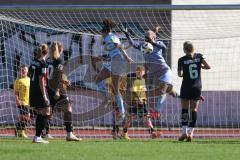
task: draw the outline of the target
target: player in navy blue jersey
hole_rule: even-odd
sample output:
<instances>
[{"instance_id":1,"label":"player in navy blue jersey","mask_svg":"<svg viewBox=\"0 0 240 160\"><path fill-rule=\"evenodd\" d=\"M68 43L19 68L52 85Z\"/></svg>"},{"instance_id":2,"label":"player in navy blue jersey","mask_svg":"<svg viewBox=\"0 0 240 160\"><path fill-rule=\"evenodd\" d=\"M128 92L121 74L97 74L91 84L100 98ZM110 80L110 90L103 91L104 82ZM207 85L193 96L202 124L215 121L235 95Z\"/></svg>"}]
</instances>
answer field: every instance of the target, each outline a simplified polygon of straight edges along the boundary
<instances>
[{"instance_id":1,"label":"player in navy blue jersey","mask_svg":"<svg viewBox=\"0 0 240 160\"><path fill-rule=\"evenodd\" d=\"M81 141L81 138L76 137L73 133L72 118L72 104L68 96L67 95L67 86L70 85L70 81L67 80L67 77L64 72L64 62L61 57L61 55L63 51L63 47L62 43L58 42L55 42L51 45L50 50L50 57L46 60L48 68L48 76L47 91L49 95L50 103L50 105L54 111L60 111L64 113L64 123L66 127L67 134L66 139L68 141Z\"/></svg>"},{"instance_id":2,"label":"player in navy blue jersey","mask_svg":"<svg viewBox=\"0 0 240 160\"><path fill-rule=\"evenodd\" d=\"M194 47L192 43L190 41L186 41L183 45L183 50L186 55L178 59L178 76L183 78L181 88L180 94L182 109L181 117L182 129L182 134L179 138L179 141L183 141L186 139L187 141L191 141L193 136L194 128L196 124L197 118L197 111L199 103L199 101L201 98L201 91L202 87L201 76L201 69L210 69L210 66L206 61L202 54L194 52ZM190 107L190 115L188 110Z\"/></svg>"},{"instance_id":3,"label":"player in navy blue jersey","mask_svg":"<svg viewBox=\"0 0 240 160\"><path fill-rule=\"evenodd\" d=\"M44 129L48 121L48 116L50 115L50 111L48 95L46 89L46 78L45 80L47 70L45 61L44 60L48 53L48 46L45 44L41 44L37 49L35 57L31 64L29 68L30 84L30 105L34 110L36 114L36 121L35 125L36 132L33 141L35 143L48 143L48 141L43 140L41 137L42 130Z\"/></svg>"}]
</instances>

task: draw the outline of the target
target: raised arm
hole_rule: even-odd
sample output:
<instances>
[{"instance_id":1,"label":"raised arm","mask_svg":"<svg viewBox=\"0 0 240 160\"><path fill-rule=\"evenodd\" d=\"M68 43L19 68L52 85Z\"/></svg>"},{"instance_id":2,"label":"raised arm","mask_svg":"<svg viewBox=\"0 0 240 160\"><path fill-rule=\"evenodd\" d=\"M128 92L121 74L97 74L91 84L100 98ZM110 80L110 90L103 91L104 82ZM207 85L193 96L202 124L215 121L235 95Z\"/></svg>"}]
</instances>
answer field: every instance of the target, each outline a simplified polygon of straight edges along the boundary
<instances>
[{"instance_id":1,"label":"raised arm","mask_svg":"<svg viewBox=\"0 0 240 160\"><path fill-rule=\"evenodd\" d=\"M122 32L126 35L126 37L128 40L131 46L132 46L136 49L140 49L140 47L139 43L136 43L131 37L126 26L124 28L121 24L119 27Z\"/></svg>"},{"instance_id":2,"label":"raised arm","mask_svg":"<svg viewBox=\"0 0 240 160\"><path fill-rule=\"evenodd\" d=\"M126 61L130 62L129 63L133 62L133 61L127 54L124 48L121 44L118 44L117 46L120 50Z\"/></svg>"}]
</instances>

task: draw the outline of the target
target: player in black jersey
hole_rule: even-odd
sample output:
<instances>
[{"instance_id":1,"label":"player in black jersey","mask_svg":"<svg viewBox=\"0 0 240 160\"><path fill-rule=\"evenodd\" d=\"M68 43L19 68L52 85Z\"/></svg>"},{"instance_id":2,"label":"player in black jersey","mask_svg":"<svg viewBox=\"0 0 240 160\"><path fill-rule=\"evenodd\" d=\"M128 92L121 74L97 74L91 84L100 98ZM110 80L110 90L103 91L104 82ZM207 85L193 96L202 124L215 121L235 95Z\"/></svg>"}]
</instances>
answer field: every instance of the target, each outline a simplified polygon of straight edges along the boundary
<instances>
[{"instance_id":1,"label":"player in black jersey","mask_svg":"<svg viewBox=\"0 0 240 160\"><path fill-rule=\"evenodd\" d=\"M67 86L71 84L70 83L67 79L65 74L64 73L64 62L61 58L61 55L63 51L63 45L59 42L55 42L51 45L50 52L50 57L46 60L48 67L48 79L47 90L49 95L50 103L51 107L56 111L60 111L64 113L64 123L66 127L67 135L66 140L69 141L81 141L81 138L77 138L72 132L73 132L72 121L72 107L71 102L68 96L67 95Z\"/></svg>"},{"instance_id":2,"label":"player in black jersey","mask_svg":"<svg viewBox=\"0 0 240 160\"><path fill-rule=\"evenodd\" d=\"M188 41L186 41L183 45L183 50L186 55L178 59L178 75L179 77L183 77L180 94L182 109L181 117L182 129L182 134L179 138L179 141L183 141L186 139L187 141L191 141L193 136L193 133L197 118L197 111L199 103L199 101L201 98L201 91L202 87L201 76L201 69L210 69L210 65L207 63L202 54L194 52L194 47L192 43ZM190 108L190 115L189 113L188 108Z\"/></svg>"},{"instance_id":3,"label":"player in black jersey","mask_svg":"<svg viewBox=\"0 0 240 160\"><path fill-rule=\"evenodd\" d=\"M48 115L49 117L50 113L49 101L46 89L46 78L45 80L47 70L45 61L44 60L46 56L48 53L48 48L46 44L45 44L38 46L35 57L31 64L29 68L30 84L30 105L34 110L36 114L36 121L35 125L36 132L33 141L35 143L49 143L49 142L42 139L41 136L42 131L45 127L48 120Z\"/></svg>"}]
</instances>

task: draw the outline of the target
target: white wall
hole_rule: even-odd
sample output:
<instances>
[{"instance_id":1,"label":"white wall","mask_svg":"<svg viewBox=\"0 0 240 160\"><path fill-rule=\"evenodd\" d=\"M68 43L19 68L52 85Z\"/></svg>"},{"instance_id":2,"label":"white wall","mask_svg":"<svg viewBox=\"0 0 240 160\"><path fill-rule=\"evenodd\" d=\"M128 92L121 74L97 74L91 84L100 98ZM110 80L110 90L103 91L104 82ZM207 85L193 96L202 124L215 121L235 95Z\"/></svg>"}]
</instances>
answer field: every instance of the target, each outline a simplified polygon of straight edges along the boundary
<instances>
[{"instance_id":1,"label":"white wall","mask_svg":"<svg viewBox=\"0 0 240 160\"><path fill-rule=\"evenodd\" d=\"M173 37L172 46L172 67L174 74L174 80L178 89L180 88L181 83L181 79L177 77L177 62L178 58L184 55L182 49L182 45L184 41L188 40L192 41L195 46L195 51L198 52L203 53L208 61L212 67L212 69L207 71L202 71L203 90L240 90L240 82L239 84L240 76L240 30L240 10L234 10L196 11L189 11L172 11L172 39ZM229 4L240 3L240 0L202 0L198 1L182 0L173 0L173 4Z\"/></svg>"}]
</instances>

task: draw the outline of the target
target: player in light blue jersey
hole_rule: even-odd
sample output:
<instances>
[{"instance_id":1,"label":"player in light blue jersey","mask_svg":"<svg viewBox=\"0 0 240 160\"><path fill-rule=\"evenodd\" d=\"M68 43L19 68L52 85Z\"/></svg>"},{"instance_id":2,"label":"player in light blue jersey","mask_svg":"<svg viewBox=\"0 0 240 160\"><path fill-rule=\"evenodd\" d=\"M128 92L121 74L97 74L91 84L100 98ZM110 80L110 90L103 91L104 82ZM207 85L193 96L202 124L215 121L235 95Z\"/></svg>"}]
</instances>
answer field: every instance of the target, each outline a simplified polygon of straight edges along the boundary
<instances>
[{"instance_id":1,"label":"player in light blue jersey","mask_svg":"<svg viewBox=\"0 0 240 160\"><path fill-rule=\"evenodd\" d=\"M162 107L166 97L166 93L167 93L175 97L177 96L176 92L173 88L172 81L172 72L170 68L166 62L163 55L167 54L166 53L166 46L161 40L157 40L157 38L156 33L160 31L160 27L158 26L152 30L147 31L145 34L145 41L151 43L153 46L153 52L148 54L144 54L145 61L148 74L148 77L152 79L152 82L155 87L154 88L154 89L148 92L148 97L150 97L155 96L153 97L159 96L157 104L157 111L160 112L161 107ZM126 28L121 27L122 31L123 31L133 47L141 51L141 47L144 42L137 43L133 41L133 40L129 35Z\"/></svg>"},{"instance_id":2,"label":"player in light blue jersey","mask_svg":"<svg viewBox=\"0 0 240 160\"><path fill-rule=\"evenodd\" d=\"M112 30L115 25L113 21L109 19L105 19L103 22L102 37L103 37L104 49L107 51L110 58L110 66L108 67L103 67L103 68L96 77L96 83L100 83L103 80L111 76L112 77L113 93L115 96L115 100L117 107L118 112L120 113L119 116L120 117L117 123L117 126L123 120L125 115L125 111L123 99L121 94L119 90L119 83L122 76L126 74L128 65L128 63L132 62L132 60L127 54L123 46L120 41L120 40L116 35L112 33ZM115 132L115 127L114 129L113 127L113 132Z\"/></svg>"}]
</instances>

